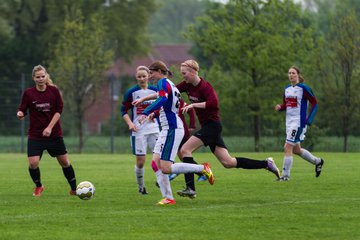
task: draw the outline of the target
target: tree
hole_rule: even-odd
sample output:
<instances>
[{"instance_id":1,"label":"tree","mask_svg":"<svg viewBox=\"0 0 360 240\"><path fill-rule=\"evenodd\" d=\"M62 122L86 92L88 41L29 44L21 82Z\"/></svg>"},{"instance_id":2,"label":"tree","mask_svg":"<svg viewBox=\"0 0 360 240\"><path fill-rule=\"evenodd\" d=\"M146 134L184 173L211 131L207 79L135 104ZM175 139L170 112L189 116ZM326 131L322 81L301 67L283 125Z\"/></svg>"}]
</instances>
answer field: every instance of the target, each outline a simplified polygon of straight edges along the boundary
<instances>
[{"instance_id":1,"label":"tree","mask_svg":"<svg viewBox=\"0 0 360 240\"><path fill-rule=\"evenodd\" d=\"M326 94L324 101L327 106L327 110L324 114L329 124L339 135L343 136L343 151L347 153L348 147L348 137L355 133L360 113L359 109L360 99L359 95L356 93L360 91L360 74L359 70L360 58L360 23L353 9L348 11L341 11L341 17L337 17L333 19L328 36L329 42L324 46L322 59L329 59L329 62L323 62L320 60L318 64L322 76L319 76L323 90Z\"/></svg>"},{"instance_id":2,"label":"tree","mask_svg":"<svg viewBox=\"0 0 360 240\"><path fill-rule=\"evenodd\" d=\"M59 40L54 47L54 56L50 61L50 70L56 77L56 83L61 89L66 106L75 117L76 121L76 128L78 131L79 140L78 151L81 152L84 144L83 133L83 128L84 112L95 102L99 87L103 81L103 75L105 71L110 65L113 59L112 51L105 48L106 38L104 22L101 14L94 14L87 20L85 20L80 9L76 9L74 13L69 13L65 21L63 33L59 36Z\"/></svg>"},{"instance_id":3,"label":"tree","mask_svg":"<svg viewBox=\"0 0 360 240\"><path fill-rule=\"evenodd\" d=\"M160 43L182 43L188 41L182 34L187 29L188 25L194 23L196 18L204 13L208 2L199 0L184 0L180 1L176 0L155 0L156 3L159 8L159 10L154 13L150 20L149 25L149 30L150 36L153 42Z\"/></svg>"},{"instance_id":4,"label":"tree","mask_svg":"<svg viewBox=\"0 0 360 240\"><path fill-rule=\"evenodd\" d=\"M294 64L299 65L306 65L308 53L313 47L312 33L309 22L299 6L290 1L275 0L271 1L255 0L234 0L223 6L218 4L216 9L211 9L206 16L199 19L194 26L190 28L188 35L202 51L201 55L206 57L211 64L215 63L221 67L223 76L229 73L233 78L219 76L215 83L219 93L222 107L227 103L230 109L234 109L230 112L232 116L230 121L240 117L233 111L242 107L243 122L250 118L255 144L255 151L260 151L260 142L261 130L268 127L265 116L273 117L274 92L280 101L282 92L281 86L285 85L286 74L289 67Z\"/></svg>"}]
</instances>

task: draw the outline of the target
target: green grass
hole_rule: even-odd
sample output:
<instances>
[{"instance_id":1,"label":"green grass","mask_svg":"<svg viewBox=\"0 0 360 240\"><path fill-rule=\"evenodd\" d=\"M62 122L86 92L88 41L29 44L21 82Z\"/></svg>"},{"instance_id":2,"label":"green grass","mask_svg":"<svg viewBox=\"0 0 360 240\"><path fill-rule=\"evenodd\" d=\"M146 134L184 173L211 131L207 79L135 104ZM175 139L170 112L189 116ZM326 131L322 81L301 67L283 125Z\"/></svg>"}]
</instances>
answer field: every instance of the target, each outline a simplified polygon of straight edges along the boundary
<instances>
[{"instance_id":1,"label":"green grass","mask_svg":"<svg viewBox=\"0 0 360 240\"><path fill-rule=\"evenodd\" d=\"M205 182L197 184L198 197L193 200L177 197L177 206L159 206L153 205L161 198L158 188L154 186L155 177L148 161L146 165L146 183L150 194L146 196L138 195L133 171L134 159L131 155L116 155L96 154L70 155L79 182L85 180L93 182L96 188L96 197L86 202L68 194L69 188L58 163L46 154L41 162L41 173L45 190L40 198L32 197L32 183L28 174L26 156L22 154L0 154L0 161L0 239L83 239L290 239L360 239L358 228L360 220L360 204L359 185L360 153L317 153L326 160L322 175L318 179L314 177L314 166L295 156L290 182L276 182L272 174L264 170L224 169L211 154L199 153L194 156L199 162L206 160L211 161L216 180L213 186ZM179 176L172 183L173 192L183 187L183 177ZM270 153L242 153L241 156L262 159ZM282 153L271 153L277 160L278 167L282 165Z\"/></svg>"}]
</instances>

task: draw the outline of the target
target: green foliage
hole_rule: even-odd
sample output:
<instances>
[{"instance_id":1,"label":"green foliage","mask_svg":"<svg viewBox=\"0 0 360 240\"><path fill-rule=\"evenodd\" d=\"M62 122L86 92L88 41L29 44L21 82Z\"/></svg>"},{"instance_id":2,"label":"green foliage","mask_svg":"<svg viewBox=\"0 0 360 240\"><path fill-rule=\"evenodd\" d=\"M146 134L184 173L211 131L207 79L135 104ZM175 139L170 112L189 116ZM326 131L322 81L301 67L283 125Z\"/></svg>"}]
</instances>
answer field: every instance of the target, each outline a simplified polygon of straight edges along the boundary
<instances>
[{"instance_id":1,"label":"green foliage","mask_svg":"<svg viewBox=\"0 0 360 240\"><path fill-rule=\"evenodd\" d=\"M322 16L326 10L320 10L320 14L322 21L330 24L329 31L324 33L324 38L319 46L320 50L317 53L317 60L316 65L318 70L316 78L319 79L319 85L323 95L320 99L327 110L320 113L322 121L322 125L332 129L333 133L344 137L344 145L343 150L347 152L348 146L348 137L351 135L356 135L360 134L357 124L360 114L358 107L360 99L357 93L360 89L359 87L360 81L359 69L360 53L358 47L360 43L360 20L355 13L356 5L350 1L334 2L336 6L328 17Z\"/></svg>"},{"instance_id":2,"label":"green foliage","mask_svg":"<svg viewBox=\"0 0 360 240\"><path fill-rule=\"evenodd\" d=\"M187 40L182 36L183 32L186 31L188 25L195 22L195 18L203 14L207 5L208 5L207 1L195 0L184 0L180 1L176 0L156 0L157 7L157 11L153 14L150 20L148 28L152 42L157 43L183 43Z\"/></svg>"},{"instance_id":3,"label":"green foliage","mask_svg":"<svg viewBox=\"0 0 360 240\"><path fill-rule=\"evenodd\" d=\"M138 195L133 169L135 158L131 155L84 154L80 155L70 154L78 182L86 180L91 181L96 187L95 197L87 202L69 194L69 187L60 167L48 154L44 155L40 165L42 180L45 190L40 198L31 196L33 184L28 174L25 154L0 154L0 169L5 169L0 176L0 180L8 185L0 187L0 203L1 207L0 226L0 238L5 240L20 239L58 239L158 239L193 239L197 238L210 239L283 239L301 240L306 239L332 240L345 239L360 239L360 234L357 228L360 218L358 190L359 174L359 154L317 153L326 160L321 178L315 178L313 165L295 157L292 173L292 179L288 182L275 182L272 174L264 170L224 169L212 154L196 154L194 159L211 161L215 177L215 183L212 187L206 182L196 184L197 198L193 200L176 196L177 206L154 206L162 196L154 183L155 177L149 163L145 165L145 183L150 194L146 196ZM243 152L240 156L262 159L271 154L277 160L277 164L281 165L282 154L266 153L256 154ZM184 184L183 176L179 176L171 183L173 192L183 188ZM199 223L199 218L206 219L205 224ZM164 225L164 221L172 223Z\"/></svg>"},{"instance_id":4,"label":"green foliage","mask_svg":"<svg viewBox=\"0 0 360 240\"><path fill-rule=\"evenodd\" d=\"M112 50L106 49L105 28L102 15L98 14L94 14L86 21L83 17L81 10L77 9L74 13L69 13L64 23L64 31L59 35L59 40L54 47L54 56L50 61L50 68L56 77L58 85L62 92L66 108L75 116L76 126L79 132L79 151L81 151L83 143L83 127L82 125L85 111L94 103L97 97L100 87L103 83L103 73L108 69L112 62L113 58Z\"/></svg>"},{"instance_id":5,"label":"green foliage","mask_svg":"<svg viewBox=\"0 0 360 240\"><path fill-rule=\"evenodd\" d=\"M127 60L131 60L136 55L142 55L149 50L149 38L146 30L151 13L155 11L155 5L153 0L136 0L128 1L122 0L120 1L111 1L110 5L104 9L104 15L105 25L108 27L107 36L111 41L112 46L115 50L116 57L120 57Z\"/></svg>"},{"instance_id":6,"label":"green foliage","mask_svg":"<svg viewBox=\"0 0 360 240\"><path fill-rule=\"evenodd\" d=\"M302 9L291 1L251 1L239 0L230 2L224 6L220 5L215 9L209 10L206 15L198 19L195 25L190 28L187 36L194 41L199 49L201 59L206 58L205 63L219 66L218 71L222 74L213 73L218 83L216 89L219 93L221 108L225 108L228 114L234 114L240 107L242 116L236 114L232 119L241 117L244 123L250 124L249 128L253 130L251 134L255 136L255 141L259 141L261 132L273 127L278 127L279 121L274 115L273 108L276 102L274 96L278 96L276 101L281 101L282 87L286 85L286 72L291 65L305 65L313 46L312 30L305 15L302 15ZM241 128L237 129L235 124L230 126L226 125L229 131L243 132ZM275 125L268 125L269 120L276 121ZM230 86L234 86L230 89L226 89Z\"/></svg>"}]
</instances>

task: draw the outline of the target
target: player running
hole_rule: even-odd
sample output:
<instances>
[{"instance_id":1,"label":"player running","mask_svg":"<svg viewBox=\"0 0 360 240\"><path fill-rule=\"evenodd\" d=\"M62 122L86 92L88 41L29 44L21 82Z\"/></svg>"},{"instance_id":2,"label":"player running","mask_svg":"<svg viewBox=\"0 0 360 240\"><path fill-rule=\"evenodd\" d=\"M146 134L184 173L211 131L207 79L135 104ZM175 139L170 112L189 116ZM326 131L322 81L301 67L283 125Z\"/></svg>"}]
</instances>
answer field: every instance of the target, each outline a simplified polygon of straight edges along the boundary
<instances>
[{"instance_id":1,"label":"player running","mask_svg":"<svg viewBox=\"0 0 360 240\"><path fill-rule=\"evenodd\" d=\"M242 157L231 157L221 136L222 128L219 111L218 97L211 84L198 75L199 67L198 63L194 60L187 60L181 64L181 71L184 81L178 84L177 87L180 92L187 92L189 99L192 103L183 108L183 112L187 112L191 109L195 109L198 118L201 126L201 129L194 134L182 147L180 150L184 163L191 163L196 164L191 153L202 146L209 146L212 152L225 168L263 169L266 169L275 174L277 178L281 177L279 171L271 157L261 161L251 159ZM192 198L197 193L187 184L187 188L176 192L181 196ZM194 184L194 177L192 176L192 184Z\"/></svg>"},{"instance_id":2,"label":"player running","mask_svg":"<svg viewBox=\"0 0 360 240\"><path fill-rule=\"evenodd\" d=\"M317 112L317 100L311 89L304 82L305 80L302 76L298 67L292 66L288 71L288 76L290 83L285 89L283 97L283 103L275 106L275 111L282 111L286 110L286 139L284 149L285 154L284 159L282 175L279 181L288 181L290 178L290 172L293 161L293 153L298 155L315 166L315 176L319 177L321 173L324 162L324 160L313 155L307 150L301 147L301 142L304 140L307 127L311 125ZM309 101L311 106L308 113L308 107Z\"/></svg>"},{"instance_id":3,"label":"player running","mask_svg":"<svg viewBox=\"0 0 360 240\"><path fill-rule=\"evenodd\" d=\"M202 164L174 163L175 158L181 141L184 135L184 131L182 122L178 115L180 94L176 87L167 77L170 73L166 65L160 61L156 61L149 66L150 76L157 85L158 93L152 94L134 101L132 105L137 105L147 100L156 98L156 101L145 109L139 119L140 123L153 118L155 110L160 109L160 117L161 131L155 146L153 156L152 167L155 173L163 198L156 204L161 205L169 205L176 204L172 192L169 179L167 175L173 173L177 174L182 173L196 172L204 174L207 178L210 184L214 184L214 178L209 164L207 163Z\"/></svg>"}]
</instances>

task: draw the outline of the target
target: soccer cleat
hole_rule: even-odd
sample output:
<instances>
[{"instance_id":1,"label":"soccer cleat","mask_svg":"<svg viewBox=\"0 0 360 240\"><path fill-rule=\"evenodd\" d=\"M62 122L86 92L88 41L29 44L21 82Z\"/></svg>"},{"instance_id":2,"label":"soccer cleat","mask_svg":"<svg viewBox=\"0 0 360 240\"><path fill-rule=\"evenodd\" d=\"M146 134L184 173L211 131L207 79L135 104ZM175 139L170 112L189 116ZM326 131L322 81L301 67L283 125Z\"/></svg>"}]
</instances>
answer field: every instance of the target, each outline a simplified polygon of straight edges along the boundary
<instances>
[{"instance_id":1,"label":"soccer cleat","mask_svg":"<svg viewBox=\"0 0 360 240\"><path fill-rule=\"evenodd\" d=\"M212 172L211 167L209 163L203 163L204 169L201 173L205 176L211 185L213 185L215 180L214 175Z\"/></svg>"},{"instance_id":2,"label":"soccer cleat","mask_svg":"<svg viewBox=\"0 0 360 240\"><path fill-rule=\"evenodd\" d=\"M70 190L69 194L71 195L75 195L76 197L77 193L76 195L76 190Z\"/></svg>"},{"instance_id":3,"label":"soccer cleat","mask_svg":"<svg viewBox=\"0 0 360 240\"><path fill-rule=\"evenodd\" d=\"M202 175L198 177L197 182L207 181L205 180L207 180L206 176Z\"/></svg>"},{"instance_id":4,"label":"soccer cleat","mask_svg":"<svg viewBox=\"0 0 360 240\"><path fill-rule=\"evenodd\" d=\"M283 176L279 178L278 177L277 181L289 181L290 179L290 177L288 176Z\"/></svg>"},{"instance_id":5,"label":"soccer cleat","mask_svg":"<svg viewBox=\"0 0 360 240\"><path fill-rule=\"evenodd\" d=\"M171 173L173 174L169 174L168 177L169 177L169 181L171 181L175 179L178 175L179 174Z\"/></svg>"},{"instance_id":6,"label":"soccer cleat","mask_svg":"<svg viewBox=\"0 0 360 240\"><path fill-rule=\"evenodd\" d=\"M175 205L176 203L177 202L173 199L164 198L162 199L158 202L157 201L156 205Z\"/></svg>"},{"instance_id":7,"label":"soccer cleat","mask_svg":"<svg viewBox=\"0 0 360 240\"><path fill-rule=\"evenodd\" d=\"M321 173L324 162L324 161L325 160L321 159L320 163L316 164L315 169L316 177L319 177Z\"/></svg>"},{"instance_id":8,"label":"soccer cleat","mask_svg":"<svg viewBox=\"0 0 360 240\"><path fill-rule=\"evenodd\" d=\"M190 197L188 198L192 199L196 198L196 191L192 190L190 187L186 187L186 189L182 190L178 190L177 193L179 196L184 197Z\"/></svg>"},{"instance_id":9,"label":"soccer cleat","mask_svg":"<svg viewBox=\"0 0 360 240\"><path fill-rule=\"evenodd\" d=\"M142 187L139 187L139 190L138 190L140 194L145 195L149 194L148 193L146 190L146 188L144 187L140 188Z\"/></svg>"},{"instance_id":10,"label":"soccer cleat","mask_svg":"<svg viewBox=\"0 0 360 240\"><path fill-rule=\"evenodd\" d=\"M40 197L42 192L44 191L44 187L42 186L38 187L35 187L33 192L33 196L38 197Z\"/></svg>"},{"instance_id":11,"label":"soccer cleat","mask_svg":"<svg viewBox=\"0 0 360 240\"><path fill-rule=\"evenodd\" d=\"M278 180L280 177L280 172L275 163L272 157L269 157L265 160L267 161L267 165L266 169L271 172L275 174Z\"/></svg>"}]
</instances>

